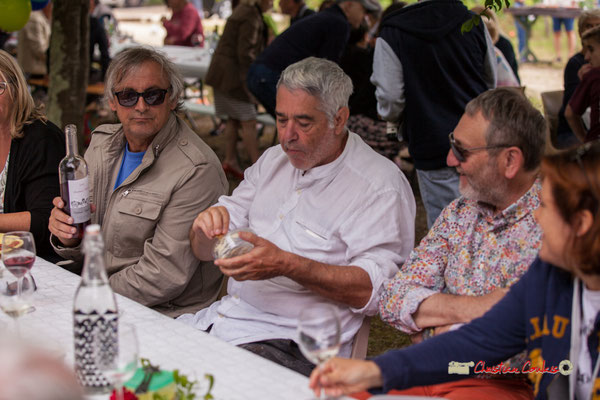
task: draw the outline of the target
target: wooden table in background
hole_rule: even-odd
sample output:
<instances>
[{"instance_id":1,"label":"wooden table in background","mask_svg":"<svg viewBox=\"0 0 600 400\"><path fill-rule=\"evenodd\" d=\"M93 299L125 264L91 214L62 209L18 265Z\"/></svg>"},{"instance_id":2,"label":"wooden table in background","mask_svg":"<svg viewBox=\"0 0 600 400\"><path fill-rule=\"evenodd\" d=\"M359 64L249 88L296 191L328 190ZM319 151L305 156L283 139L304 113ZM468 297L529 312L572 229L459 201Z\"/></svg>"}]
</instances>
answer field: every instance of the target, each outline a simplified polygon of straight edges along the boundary
<instances>
[{"instance_id":1,"label":"wooden table in background","mask_svg":"<svg viewBox=\"0 0 600 400\"><path fill-rule=\"evenodd\" d=\"M582 10L579 8L549 7L535 6L513 7L507 8L506 11L514 16L517 23L521 24L525 31L526 35L526 39L524 48L520 55L520 59L534 62L538 62L537 58L530 48L529 43L531 36L532 27L539 16L548 16L560 18L576 18L581 14ZM530 20L529 16L533 16Z\"/></svg>"}]
</instances>

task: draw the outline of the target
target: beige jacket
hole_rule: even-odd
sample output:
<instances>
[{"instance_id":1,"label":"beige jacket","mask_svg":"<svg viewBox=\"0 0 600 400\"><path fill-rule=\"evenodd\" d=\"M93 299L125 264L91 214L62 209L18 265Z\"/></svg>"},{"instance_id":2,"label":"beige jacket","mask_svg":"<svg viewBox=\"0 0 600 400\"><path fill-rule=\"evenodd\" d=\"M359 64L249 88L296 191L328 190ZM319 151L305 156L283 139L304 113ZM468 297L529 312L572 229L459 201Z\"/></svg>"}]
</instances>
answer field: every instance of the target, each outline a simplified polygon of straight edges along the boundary
<instances>
[{"instance_id":1,"label":"beige jacket","mask_svg":"<svg viewBox=\"0 0 600 400\"><path fill-rule=\"evenodd\" d=\"M176 316L188 312L195 312L211 304L217 297L222 281L222 273L210 262L200 263L192 253L189 242L189 230L197 214L215 203L220 195L227 193L228 184L216 154L180 119L172 114L165 126L156 136L145 154L141 165L113 192L124 151L125 138L120 124L99 126L95 131L85 157L89 169L91 200L97 207L91 222L101 224L105 242L107 269L111 286L114 291L167 315ZM66 258L81 259L80 247L66 248L57 245L57 239L53 237L52 242L58 254Z\"/></svg>"},{"instance_id":2,"label":"beige jacket","mask_svg":"<svg viewBox=\"0 0 600 400\"><path fill-rule=\"evenodd\" d=\"M48 73L46 64L47 56L47 51L49 47L51 31L50 21L45 16L42 11L32 11L27 23L18 33L17 59L23 70L28 75L32 74L45 75Z\"/></svg>"}]
</instances>

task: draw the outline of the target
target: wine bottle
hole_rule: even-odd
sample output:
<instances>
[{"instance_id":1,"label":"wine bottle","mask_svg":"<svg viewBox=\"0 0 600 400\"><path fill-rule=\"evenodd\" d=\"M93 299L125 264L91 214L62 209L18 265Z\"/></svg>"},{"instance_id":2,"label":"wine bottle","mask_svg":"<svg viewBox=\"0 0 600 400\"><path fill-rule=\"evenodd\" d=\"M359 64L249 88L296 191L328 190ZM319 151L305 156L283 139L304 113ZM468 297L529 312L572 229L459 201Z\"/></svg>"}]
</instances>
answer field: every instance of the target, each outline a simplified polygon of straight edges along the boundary
<instances>
[{"instance_id":1,"label":"wine bottle","mask_svg":"<svg viewBox=\"0 0 600 400\"><path fill-rule=\"evenodd\" d=\"M66 155L61 161L59 165L59 176L61 197L65 205L63 210L72 217L74 221L73 224L77 229L75 237L82 239L85 227L89 225L91 217L90 206L90 197L88 177L88 169L84 158L80 156L78 151L77 132L76 126L72 124L68 124L65 128L66 142Z\"/></svg>"},{"instance_id":2,"label":"wine bottle","mask_svg":"<svg viewBox=\"0 0 600 400\"><path fill-rule=\"evenodd\" d=\"M99 365L99 355L105 356L109 359L114 358L118 351L118 310L115 296L109 284L105 267L104 254L104 246L99 224L93 224L86 228L83 243L83 249L85 257L80 283L76 291L73 308L74 322L74 354L76 375L85 392L90 395L110 392L111 386Z\"/></svg>"}]
</instances>

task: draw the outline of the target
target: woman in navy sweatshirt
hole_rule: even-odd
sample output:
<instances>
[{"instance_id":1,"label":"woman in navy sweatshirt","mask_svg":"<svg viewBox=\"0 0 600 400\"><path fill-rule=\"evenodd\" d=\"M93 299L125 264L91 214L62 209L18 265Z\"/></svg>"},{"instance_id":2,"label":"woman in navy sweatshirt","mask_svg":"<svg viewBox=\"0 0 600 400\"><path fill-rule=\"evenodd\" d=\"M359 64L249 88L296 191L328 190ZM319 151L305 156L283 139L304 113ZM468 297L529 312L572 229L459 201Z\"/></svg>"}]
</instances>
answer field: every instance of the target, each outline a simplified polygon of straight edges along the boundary
<instances>
[{"instance_id":1,"label":"woman in navy sweatshirt","mask_svg":"<svg viewBox=\"0 0 600 400\"><path fill-rule=\"evenodd\" d=\"M404 349L391 351L370 361L332 359L311 375L310 385L317 393L324 389L327 394L338 395L373 388L382 392L455 380L485 372L509 374L527 372L536 399L595 399L600 393L599 366L600 312L600 141L595 141L567 152L545 157L542 164L543 184L540 206L535 215L543 231L542 247L539 256L519 282L514 285L503 299L486 314L459 329ZM515 371L498 363L526 349L530 359L521 370Z\"/></svg>"}]
</instances>

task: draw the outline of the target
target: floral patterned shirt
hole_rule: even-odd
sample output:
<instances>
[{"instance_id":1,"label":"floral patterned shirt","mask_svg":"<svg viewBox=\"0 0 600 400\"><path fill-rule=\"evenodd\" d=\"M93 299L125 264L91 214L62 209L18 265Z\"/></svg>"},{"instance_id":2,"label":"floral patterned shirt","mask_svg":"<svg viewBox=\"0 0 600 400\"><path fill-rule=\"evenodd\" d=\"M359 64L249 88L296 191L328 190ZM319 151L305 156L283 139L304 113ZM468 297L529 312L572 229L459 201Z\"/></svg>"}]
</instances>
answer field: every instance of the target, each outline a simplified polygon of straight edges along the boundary
<instances>
[{"instance_id":1,"label":"floral patterned shirt","mask_svg":"<svg viewBox=\"0 0 600 400\"><path fill-rule=\"evenodd\" d=\"M529 191L517 201L495 216L491 209L475 201L460 197L445 208L427 235L411 253L409 259L395 276L385 284L379 305L382 320L411 335L420 331L412 317L423 300L436 293L476 296L484 295L496 289L510 286L524 274L536 256L541 244L541 230L534 219L533 212L539 205L540 181L536 180Z\"/></svg>"}]
</instances>

